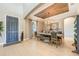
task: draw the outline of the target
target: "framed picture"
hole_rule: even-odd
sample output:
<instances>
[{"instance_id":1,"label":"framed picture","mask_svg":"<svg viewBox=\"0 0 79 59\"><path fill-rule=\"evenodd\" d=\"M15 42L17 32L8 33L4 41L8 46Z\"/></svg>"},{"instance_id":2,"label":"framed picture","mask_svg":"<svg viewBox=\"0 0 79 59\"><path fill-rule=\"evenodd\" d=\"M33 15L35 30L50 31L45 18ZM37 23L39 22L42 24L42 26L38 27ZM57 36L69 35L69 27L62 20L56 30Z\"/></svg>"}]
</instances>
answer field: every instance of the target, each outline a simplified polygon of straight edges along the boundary
<instances>
[{"instance_id":1,"label":"framed picture","mask_svg":"<svg viewBox=\"0 0 79 59\"><path fill-rule=\"evenodd\" d=\"M58 30L59 26L59 23L55 22L57 23L52 23L51 25L51 29L54 30Z\"/></svg>"}]
</instances>

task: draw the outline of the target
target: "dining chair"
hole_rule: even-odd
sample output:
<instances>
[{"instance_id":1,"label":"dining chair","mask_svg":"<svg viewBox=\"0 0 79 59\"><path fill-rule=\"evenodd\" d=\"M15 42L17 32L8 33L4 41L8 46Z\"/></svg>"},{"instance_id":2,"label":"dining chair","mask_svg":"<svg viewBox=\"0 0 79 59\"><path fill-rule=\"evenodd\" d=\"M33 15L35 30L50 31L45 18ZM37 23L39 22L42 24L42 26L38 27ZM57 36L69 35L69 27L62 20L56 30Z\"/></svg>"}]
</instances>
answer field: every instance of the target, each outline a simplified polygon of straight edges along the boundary
<instances>
[{"instance_id":1,"label":"dining chair","mask_svg":"<svg viewBox=\"0 0 79 59\"><path fill-rule=\"evenodd\" d=\"M35 36L36 40L40 40L40 35L36 32L35 31Z\"/></svg>"},{"instance_id":2,"label":"dining chair","mask_svg":"<svg viewBox=\"0 0 79 59\"><path fill-rule=\"evenodd\" d=\"M49 43L50 37L46 36L48 37L44 36L42 37L44 42Z\"/></svg>"},{"instance_id":3,"label":"dining chair","mask_svg":"<svg viewBox=\"0 0 79 59\"><path fill-rule=\"evenodd\" d=\"M57 32L53 32L55 31L51 32L51 44L56 45L54 46L58 47L60 43L57 37Z\"/></svg>"}]
</instances>

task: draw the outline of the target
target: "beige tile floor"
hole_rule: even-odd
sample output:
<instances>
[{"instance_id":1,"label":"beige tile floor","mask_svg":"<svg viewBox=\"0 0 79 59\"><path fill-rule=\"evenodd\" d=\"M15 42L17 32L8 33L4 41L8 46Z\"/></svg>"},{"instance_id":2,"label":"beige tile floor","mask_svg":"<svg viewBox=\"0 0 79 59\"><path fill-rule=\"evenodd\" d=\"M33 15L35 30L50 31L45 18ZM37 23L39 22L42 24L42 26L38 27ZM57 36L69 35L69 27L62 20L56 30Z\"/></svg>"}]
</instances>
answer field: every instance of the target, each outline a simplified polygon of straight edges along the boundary
<instances>
[{"instance_id":1,"label":"beige tile floor","mask_svg":"<svg viewBox=\"0 0 79 59\"><path fill-rule=\"evenodd\" d=\"M68 40L65 41L63 46L57 48L54 46L52 46L48 44L34 39L29 39L31 40L27 40L23 42L16 44L5 47L1 47L3 48L0 47L0 54L2 56L76 56L77 54L76 53L72 53L72 50L76 49L72 46L72 41L68 41Z\"/></svg>"}]
</instances>

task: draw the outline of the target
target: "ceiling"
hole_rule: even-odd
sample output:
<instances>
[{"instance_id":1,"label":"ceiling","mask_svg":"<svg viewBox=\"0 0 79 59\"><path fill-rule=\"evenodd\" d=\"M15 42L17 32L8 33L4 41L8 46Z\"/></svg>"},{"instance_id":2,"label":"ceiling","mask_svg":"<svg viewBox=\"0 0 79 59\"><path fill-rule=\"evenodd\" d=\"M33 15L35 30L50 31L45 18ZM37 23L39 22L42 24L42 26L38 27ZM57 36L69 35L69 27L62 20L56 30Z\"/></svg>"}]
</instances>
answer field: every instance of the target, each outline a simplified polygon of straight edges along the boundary
<instances>
[{"instance_id":1,"label":"ceiling","mask_svg":"<svg viewBox=\"0 0 79 59\"><path fill-rule=\"evenodd\" d=\"M44 4L35 9L35 11L32 12L28 17L34 20L45 20L46 19L46 20L52 20L55 19L55 20L59 20L60 19L66 18L70 16L73 16L73 15L79 15L79 8L78 8L79 7L79 3L68 3L68 9L70 10L69 11L61 14L58 14L54 16L51 16L44 19L40 17L34 16L42 11L55 4L55 3L44 3ZM22 15L23 14L25 16L29 14L30 11L32 11L36 6L39 5L40 3L11 3L10 5L9 3L3 3L3 4L0 4L0 11L1 11L0 15L4 14L4 12L7 13L9 12L15 13L19 15ZM3 12L3 11L5 11ZM6 12L5 12L6 11Z\"/></svg>"},{"instance_id":2,"label":"ceiling","mask_svg":"<svg viewBox=\"0 0 79 59\"><path fill-rule=\"evenodd\" d=\"M59 14L64 13L69 11L68 4L66 3L57 3L53 4L45 9L41 11L34 15L36 16L44 19L49 17L54 16Z\"/></svg>"},{"instance_id":3,"label":"ceiling","mask_svg":"<svg viewBox=\"0 0 79 59\"><path fill-rule=\"evenodd\" d=\"M28 15L39 3L23 3L23 11L24 17Z\"/></svg>"},{"instance_id":4,"label":"ceiling","mask_svg":"<svg viewBox=\"0 0 79 59\"><path fill-rule=\"evenodd\" d=\"M77 15L79 15L79 9L78 6L79 8L79 3L68 3L68 7L69 11L64 13L59 14L45 18L45 19L40 17L34 16L44 10L52 5L56 4L54 3L46 3L44 4L38 8L28 16L30 19L38 21L42 21L49 20L49 21L53 20L57 20L57 21L70 17Z\"/></svg>"},{"instance_id":5,"label":"ceiling","mask_svg":"<svg viewBox=\"0 0 79 59\"><path fill-rule=\"evenodd\" d=\"M4 13L9 14L7 13L12 13L20 16L24 16L25 17L28 13L29 15L29 12L33 10L39 3L0 3L0 12L1 10L0 15L1 17Z\"/></svg>"},{"instance_id":6,"label":"ceiling","mask_svg":"<svg viewBox=\"0 0 79 59\"><path fill-rule=\"evenodd\" d=\"M68 3L69 11L64 13L53 16L46 18L48 20L53 20L51 19L57 20L59 20L63 19L77 15L79 15L79 7L78 9L79 5L78 3L74 3L72 4L71 2L69 5Z\"/></svg>"}]
</instances>

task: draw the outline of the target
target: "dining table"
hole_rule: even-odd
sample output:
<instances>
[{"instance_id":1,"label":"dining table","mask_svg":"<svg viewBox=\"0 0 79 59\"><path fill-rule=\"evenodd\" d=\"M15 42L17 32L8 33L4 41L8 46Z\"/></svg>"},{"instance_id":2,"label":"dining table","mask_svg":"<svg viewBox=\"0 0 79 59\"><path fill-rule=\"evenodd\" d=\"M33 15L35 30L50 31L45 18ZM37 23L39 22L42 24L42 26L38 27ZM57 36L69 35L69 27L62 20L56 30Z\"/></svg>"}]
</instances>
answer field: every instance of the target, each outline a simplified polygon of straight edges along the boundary
<instances>
[{"instance_id":1,"label":"dining table","mask_svg":"<svg viewBox=\"0 0 79 59\"><path fill-rule=\"evenodd\" d=\"M50 42L51 42L51 33L46 32L48 33L44 32L39 32L38 34L43 37L48 37ZM58 39L62 39L63 35L64 34L61 34L57 33L57 37Z\"/></svg>"}]
</instances>

